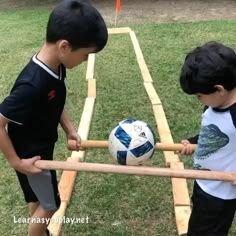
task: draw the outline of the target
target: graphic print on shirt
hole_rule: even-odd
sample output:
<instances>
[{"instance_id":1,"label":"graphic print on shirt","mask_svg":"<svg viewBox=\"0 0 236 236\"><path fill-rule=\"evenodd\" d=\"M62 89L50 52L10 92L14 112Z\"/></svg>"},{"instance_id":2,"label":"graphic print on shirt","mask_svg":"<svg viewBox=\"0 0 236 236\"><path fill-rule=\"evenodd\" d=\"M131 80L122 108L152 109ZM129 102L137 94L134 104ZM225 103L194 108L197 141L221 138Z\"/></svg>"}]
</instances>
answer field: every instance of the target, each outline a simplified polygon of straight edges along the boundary
<instances>
[{"instance_id":1,"label":"graphic print on shirt","mask_svg":"<svg viewBox=\"0 0 236 236\"><path fill-rule=\"evenodd\" d=\"M53 99L56 97L56 91L55 90L51 90L48 94L48 100L52 100Z\"/></svg>"},{"instance_id":2,"label":"graphic print on shirt","mask_svg":"<svg viewBox=\"0 0 236 236\"><path fill-rule=\"evenodd\" d=\"M194 155L194 158L200 160L204 160L208 158L209 156L217 151L221 148L225 146L229 143L229 137L220 130L216 125L212 124L209 125L205 126L202 126L199 136L197 148Z\"/></svg>"}]
</instances>

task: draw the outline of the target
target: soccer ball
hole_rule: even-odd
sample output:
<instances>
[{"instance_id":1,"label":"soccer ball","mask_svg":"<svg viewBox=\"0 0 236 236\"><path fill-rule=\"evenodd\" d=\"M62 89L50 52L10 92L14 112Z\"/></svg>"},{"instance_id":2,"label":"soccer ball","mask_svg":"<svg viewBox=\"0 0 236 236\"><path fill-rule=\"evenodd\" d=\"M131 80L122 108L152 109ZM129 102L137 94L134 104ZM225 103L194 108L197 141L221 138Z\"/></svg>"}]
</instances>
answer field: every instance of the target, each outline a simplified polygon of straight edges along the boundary
<instances>
[{"instance_id":1,"label":"soccer ball","mask_svg":"<svg viewBox=\"0 0 236 236\"><path fill-rule=\"evenodd\" d=\"M147 123L143 121L132 118L128 118L118 123L118 125L110 132L108 143L109 151L111 155L119 164L124 165L141 165L153 155L155 148L155 137L153 132Z\"/></svg>"}]
</instances>

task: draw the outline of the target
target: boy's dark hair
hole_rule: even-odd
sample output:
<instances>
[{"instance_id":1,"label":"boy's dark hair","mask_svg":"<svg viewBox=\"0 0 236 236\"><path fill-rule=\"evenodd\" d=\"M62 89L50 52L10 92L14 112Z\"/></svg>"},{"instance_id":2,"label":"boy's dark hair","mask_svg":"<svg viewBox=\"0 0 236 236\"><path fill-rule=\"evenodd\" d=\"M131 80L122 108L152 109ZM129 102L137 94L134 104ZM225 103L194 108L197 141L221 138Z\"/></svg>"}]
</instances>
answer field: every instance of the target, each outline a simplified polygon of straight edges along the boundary
<instances>
[{"instance_id":1,"label":"boy's dark hair","mask_svg":"<svg viewBox=\"0 0 236 236\"><path fill-rule=\"evenodd\" d=\"M216 91L215 85L221 85L227 90L233 90L236 86L236 55L233 49L216 42L208 42L202 46L194 49L194 50L187 54L184 64L182 67L180 78L180 84L184 92L188 94L195 94L197 93L208 94L212 93Z\"/></svg>"},{"instance_id":2,"label":"boy's dark hair","mask_svg":"<svg viewBox=\"0 0 236 236\"><path fill-rule=\"evenodd\" d=\"M94 47L97 49L97 52L103 49L107 42L108 36L107 28L102 16L93 6L86 1L76 0L64 0L59 3L51 13L49 17L47 28L46 39L47 43L54 43L58 41L63 39L68 41L72 49L75 50L79 48L83 48Z\"/></svg>"}]
</instances>

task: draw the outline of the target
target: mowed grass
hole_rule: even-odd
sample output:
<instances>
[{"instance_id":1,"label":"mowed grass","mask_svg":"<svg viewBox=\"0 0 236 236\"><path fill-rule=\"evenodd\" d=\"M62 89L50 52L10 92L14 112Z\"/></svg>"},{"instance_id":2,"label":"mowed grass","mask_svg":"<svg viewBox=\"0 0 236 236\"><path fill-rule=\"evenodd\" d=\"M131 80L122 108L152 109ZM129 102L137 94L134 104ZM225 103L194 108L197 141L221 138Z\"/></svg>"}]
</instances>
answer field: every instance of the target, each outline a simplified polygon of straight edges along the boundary
<instances>
[{"instance_id":1,"label":"mowed grass","mask_svg":"<svg viewBox=\"0 0 236 236\"><path fill-rule=\"evenodd\" d=\"M62 228L62 235L69 236L79 235L118 236L177 236L172 195L171 182L169 178L161 178L92 173L78 173L71 201L66 213L67 217L88 218L88 223L80 224L64 224ZM235 37L236 21L217 21L211 22L133 25L130 26L136 33L156 89L162 101L173 137L175 142L192 135L196 134L199 128L202 107L194 97L185 95L181 90L178 82L181 65L187 52L194 47L207 41L216 40L236 48ZM97 82L97 96L92 124L89 139L106 140L113 127L121 120L128 117L134 117L147 121L156 132L155 122L151 104L146 93L133 48L129 35L111 35L107 47L96 56L95 75ZM47 11L32 11L0 12L0 33L1 37L0 46L0 100L7 96L18 74L33 54L37 52L43 44L48 13ZM28 210L24 200L14 172L8 165L2 154L0 160L0 235L26 235L27 224L14 223L14 218L28 217ZM86 62L80 66L68 72L67 78L68 94L66 105L66 109L74 123L78 127L87 92L86 71ZM86 162L114 163L107 150L97 150L87 150ZM56 160L65 160L71 153L66 148L65 137L61 129L59 129L59 138L54 155ZM162 153L156 152L149 164L164 167L165 163ZM191 157L180 157L186 168L191 168ZM236 228L233 224L230 235L236 235ZM192 183L190 179L189 188L191 194ZM62 173L58 172L58 179Z\"/></svg>"}]
</instances>

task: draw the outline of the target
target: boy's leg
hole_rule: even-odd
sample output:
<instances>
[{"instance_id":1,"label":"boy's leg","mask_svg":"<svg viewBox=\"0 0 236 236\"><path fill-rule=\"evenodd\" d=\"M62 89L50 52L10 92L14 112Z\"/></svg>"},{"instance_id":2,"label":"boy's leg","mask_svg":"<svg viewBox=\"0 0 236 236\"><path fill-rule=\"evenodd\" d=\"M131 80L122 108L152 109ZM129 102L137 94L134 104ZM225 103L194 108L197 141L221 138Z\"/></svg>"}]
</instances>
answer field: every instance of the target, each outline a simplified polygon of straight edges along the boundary
<instances>
[{"instance_id":1,"label":"boy's leg","mask_svg":"<svg viewBox=\"0 0 236 236\"><path fill-rule=\"evenodd\" d=\"M45 234L49 221L52 216L56 211L60 205L60 200L57 186L56 173L57 172L53 171L46 170L41 173L37 175L27 176L29 184L31 187L33 191L39 200L40 204L33 214L32 219L33 220L41 219L40 223L33 221L29 224L28 232L28 236L41 236Z\"/></svg>"},{"instance_id":2,"label":"boy's leg","mask_svg":"<svg viewBox=\"0 0 236 236\"><path fill-rule=\"evenodd\" d=\"M53 171L46 170L38 174L30 176L26 176L18 172L17 174L20 181L21 186L24 193L25 199L29 204L30 211L31 215L31 222L29 226L29 235L38 236L36 235L44 236L48 223L48 221L60 205L60 199L57 184L56 173L57 172Z\"/></svg>"},{"instance_id":3,"label":"boy's leg","mask_svg":"<svg viewBox=\"0 0 236 236\"><path fill-rule=\"evenodd\" d=\"M217 224L218 226L218 232L228 232L232 224L234 218L236 207L236 199L232 199L234 200L225 200L224 205L224 209L220 216L219 216Z\"/></svg>"},{"instance_id":4,"label":"boy's leg","mask_svg":"<svg viewBox=\"0 0 236 236\"><path fill-rule=\"evenodd\" d=\"M31 222L28 227L28 236L44 236L48 225L46 221L40 221L43 223L39 223L31 221ZM57 209L53 210L46 210L44 209L39 205L32 217L34 219L50 219L55 212L56 210Z\"/></svg>"},{"instance_id":5,"label":"boy's leg","mask_svg":"<svg viewBox=\"0 0 236 236\"><path fill-rule=\"evenodd\" d=\"M40 204L38 200L37 202L29 202L29 211L30 217L32 217L34 213Z\"/></svg>"},{"instance_id":6,"label":"boy's leg","mask_svg":"<svg viewBox=\"0 0 236 236\"><path fill-rule=\"evenodd\" d=\"M187 236L200 236L198 235L205 236L227 236L228 232L233 220L234 214L236 207L236 200L223 200L212 196L206 193L200 188L195 181L194 187L193 194L192 198L193 204L192 212L189 221L188 232Z\"/></svg>"}]
</instances>

